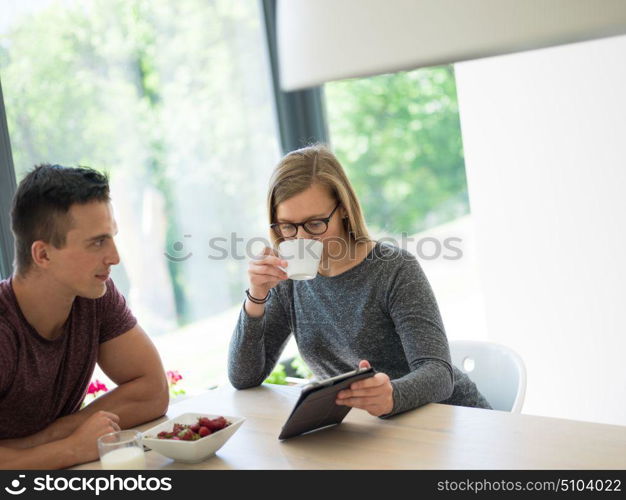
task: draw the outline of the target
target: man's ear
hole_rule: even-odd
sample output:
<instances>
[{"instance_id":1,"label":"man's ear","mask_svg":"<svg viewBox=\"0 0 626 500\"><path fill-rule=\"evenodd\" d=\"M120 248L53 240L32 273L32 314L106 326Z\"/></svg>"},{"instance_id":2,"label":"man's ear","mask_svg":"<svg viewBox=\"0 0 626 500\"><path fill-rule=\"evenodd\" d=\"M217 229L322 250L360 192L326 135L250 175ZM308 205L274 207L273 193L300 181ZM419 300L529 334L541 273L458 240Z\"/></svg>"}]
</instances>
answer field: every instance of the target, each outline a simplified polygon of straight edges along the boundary
<instances>
[{"instance_id":1,"label":"man's ear","mask_svg":"<svg viewBox=\"0 0 626 500\"><path fill-rule=\"evenodd\" d=\"M49 249L50 245L41 240L37 240L32 243L31 248L31 257L35 265L41 268L46 268L50 265Z\"/></svg>"}]
</instances>

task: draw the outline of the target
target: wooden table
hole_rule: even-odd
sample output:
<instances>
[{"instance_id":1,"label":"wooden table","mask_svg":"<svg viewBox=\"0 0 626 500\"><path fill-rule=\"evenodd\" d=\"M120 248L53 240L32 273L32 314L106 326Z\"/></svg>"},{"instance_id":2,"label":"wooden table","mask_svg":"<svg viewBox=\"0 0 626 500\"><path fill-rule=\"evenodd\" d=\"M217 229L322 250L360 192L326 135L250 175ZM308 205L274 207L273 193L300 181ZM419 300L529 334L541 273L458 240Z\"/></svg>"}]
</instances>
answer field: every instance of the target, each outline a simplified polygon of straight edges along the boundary
<instances>
[{"instance_id":1,"label":"wooden table","mask_svg":"<svg viewBox=\"0 0 626 500\"><path fill-rule=\"evenodd\" d=\"M246 416L247 420L216 455L199 464L189 465L175 462L152 451L146 453L147 467L151 469L626 469L626 427L581 422L438 404L431 404L389 419L379 419L354 408L340 426L281 442L276 438L299 393L299 389L285 386L266 385L238 392L228 385L170 406L168 419L187 412ZM78 469L100 469L99 461L74 467ZM163 421L165 417L137 428L143 431Z\"/></svg>"}]
</instances>

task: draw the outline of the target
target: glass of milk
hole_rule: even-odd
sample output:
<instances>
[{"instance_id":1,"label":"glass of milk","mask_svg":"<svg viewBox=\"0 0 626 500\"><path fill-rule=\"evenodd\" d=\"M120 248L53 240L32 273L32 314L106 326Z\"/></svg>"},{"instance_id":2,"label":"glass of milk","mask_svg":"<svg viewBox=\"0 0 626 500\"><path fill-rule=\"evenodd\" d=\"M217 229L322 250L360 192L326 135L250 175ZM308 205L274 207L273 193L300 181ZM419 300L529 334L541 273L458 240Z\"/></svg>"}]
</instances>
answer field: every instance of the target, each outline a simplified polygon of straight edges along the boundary
<instances>
[{"instance_id":1,"label":"glass of milk","mask_svg":"<svg viewBox=\"0 0 626 500\"><path fill-rule=\"evenodd\" d=\"M102 469L111 470L129 470L145 469L145 460L142 442L142 433L131 430L125 430L102 435L98 440L98 447L101 464Z\"/></svg>"}]
</instances>

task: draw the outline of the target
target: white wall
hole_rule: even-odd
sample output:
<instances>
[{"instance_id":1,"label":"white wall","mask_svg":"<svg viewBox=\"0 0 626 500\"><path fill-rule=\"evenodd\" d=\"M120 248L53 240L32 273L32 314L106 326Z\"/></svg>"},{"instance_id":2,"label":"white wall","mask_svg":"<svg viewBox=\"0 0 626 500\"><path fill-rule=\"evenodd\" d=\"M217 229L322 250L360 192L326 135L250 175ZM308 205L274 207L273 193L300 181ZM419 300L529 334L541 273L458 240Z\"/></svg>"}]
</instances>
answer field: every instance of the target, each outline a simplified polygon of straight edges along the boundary
<instances>
[{"instance_id":1,"label":"white wall","mask_svg":"<svg viewBox=\"0 0 626 500\"><path fill-rule=\"evenodd\" d=\"M416 256L434 292L440 311L448 340L487 340L487 330L484 303L476 258L474 227L471 215L466 215L452 221L426 230L413 236L408 244L401 245ZM431 243L436 240L441 247L436 247Z\"/></svg>"},{"instance_id":2,"label":"white wall","mask_svg":"<svg viewBox=\"0 0 626 500\"><path fill-rule=\"evenodd\" d=\"M626 36L606 39L457 64L456 71L471 208L475 225L477 258L484 295L489 339L509 345L521 354L528 367L528 387L524 413L626 425L626 194Z\"/></svg>"}]
</instances>

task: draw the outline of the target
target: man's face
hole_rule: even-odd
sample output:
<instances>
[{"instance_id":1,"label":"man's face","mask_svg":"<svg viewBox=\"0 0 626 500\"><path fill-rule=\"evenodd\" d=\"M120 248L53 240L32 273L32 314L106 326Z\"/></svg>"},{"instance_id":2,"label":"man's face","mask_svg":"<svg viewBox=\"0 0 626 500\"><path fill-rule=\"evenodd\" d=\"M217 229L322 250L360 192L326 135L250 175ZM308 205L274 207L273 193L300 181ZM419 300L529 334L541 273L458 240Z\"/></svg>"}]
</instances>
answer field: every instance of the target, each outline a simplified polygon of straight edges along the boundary
<instances>
[{"instance_id":1,"label":"man's face","mask_svg":"<svg viewBox=\"0 0 626 500\"><path fill-rule=\"evenodd\" d=\"M49 263L48 270L53 279L69 294L94 299L103 296L106 291L106 281L110 275L111 266L118 264L120 260L113 237L117 232L117 226L114 219L112 207L109 202L96 202L72 205L69 211L71 225L66 237L66 245L62 248L55 248L50 245L48 249Z\"/></svg>"}]
</instances>

